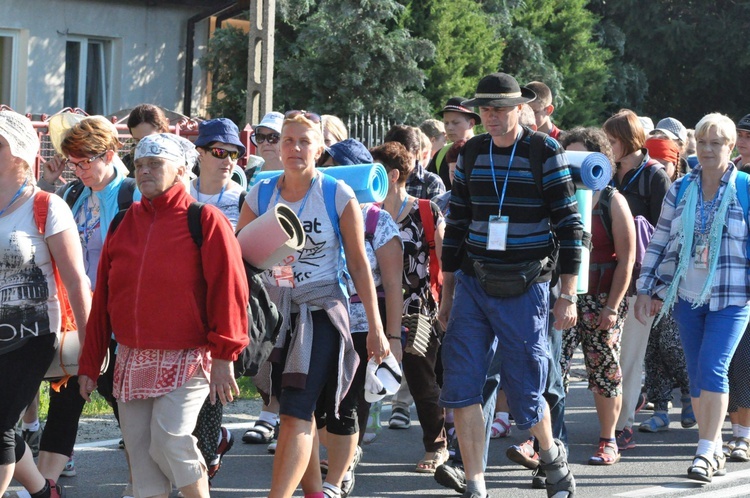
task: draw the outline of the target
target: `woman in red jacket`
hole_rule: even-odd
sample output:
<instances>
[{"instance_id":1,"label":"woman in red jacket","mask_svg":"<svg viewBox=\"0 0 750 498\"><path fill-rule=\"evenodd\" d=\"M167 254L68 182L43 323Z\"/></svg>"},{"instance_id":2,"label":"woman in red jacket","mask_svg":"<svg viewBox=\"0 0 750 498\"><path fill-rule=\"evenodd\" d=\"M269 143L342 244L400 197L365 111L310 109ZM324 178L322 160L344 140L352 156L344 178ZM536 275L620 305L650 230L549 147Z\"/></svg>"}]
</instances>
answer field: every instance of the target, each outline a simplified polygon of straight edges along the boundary
<instances>
[{"instance_id":1,"label":"woman in red jacket","mask_svg":"<svg viewBox=\"0 0 750 498\"><path fill-rule=\"evenodd\" d=\"M170 134L156 134L143 138L135 150L136 181L144 199L130 208L115 231L109 234L102 250L93 305L79 370L81 393L86 400L93 389L112 332L120 345L115 368L114 395L118 401L123 435L127 449L138 457L131 460L133 482L137 496L168 496L174 483L187 498L209 496L206 463L198 450L192 434L200 408L210 392L211 401L229 402L239 390L233 376L232 363L247 344L247 320L248 286L239 248L231 226L225 216L213 206L205 205L201 213L203 240L200 248L191 236L187 222L188 208L192 201L181 180L186 172L186 161L180 143Z\"/></svg>"}]
</instances>

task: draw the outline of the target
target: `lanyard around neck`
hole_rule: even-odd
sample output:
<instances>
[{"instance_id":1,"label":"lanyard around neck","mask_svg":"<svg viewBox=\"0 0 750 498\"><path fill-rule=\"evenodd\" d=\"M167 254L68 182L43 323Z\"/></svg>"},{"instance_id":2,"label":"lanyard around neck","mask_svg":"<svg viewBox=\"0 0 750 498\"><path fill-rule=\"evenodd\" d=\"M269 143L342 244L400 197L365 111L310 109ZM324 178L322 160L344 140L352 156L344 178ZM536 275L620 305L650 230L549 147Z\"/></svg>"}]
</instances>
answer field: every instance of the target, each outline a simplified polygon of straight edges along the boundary
<instances>
[{"instance_id":1,"label":"lanyard around neck","mask_svg":"<svg viewBox=\"0 0 750 498\"><path fill-rule=\"evenodd\" d=\"M217 208L220 204L223 195L226 189L226 185L227 184L223 185L216 203ZM196 189L198 196L198 198L201 194L200 189L200 179L199 177L196 181ZM200 199L199 198L196 200L200 201Z\"/></svg>"},{"instance_id":2,"label":"lanyard around neck","mask_svg":"<svg viewBox=\"0 0 750 498\"><path fill-rule=\"evenodd\" d=\"M27 178L19 188L8 204L1 210L0 211L0 216L2 216L13 204L19 197L27 185L28 180Z\"/></svg>"},{"instance_id":3,"label":"lanyard around neck","mask_svg":"<svg viewBox=\"0 0 750 498\"><path fill-rule=\"evenodd\" d=\"M299 217L304 208L309 196L313 186L317 178L317 173L312 179L309 187L296 214ZM279 201L281 188L277 188L277 193L273 205L276 205ZM282 178L282 183L284 182L284 178Z\"/></svg>"},{"instance_id":4,"label":"lanyard around neck","mask_svg":"<svg viewBox=\"0 0 750 498\"><path fill-rule=\"evenodd\" d=\"M517 145L523 132L521 132L516 138L513 145L503 187L501 195L498 190L496 177L495 173L493 153L493 139L490 140L489 151L490 166L493 179L493 183L499 202L499 214L501 214L503 204L508 182L508 179L515 153Z\"/></svg>"},{"instance_id":5,"label":"lanyard around neck","mask_svg":"<svg viewBox=\"0 0 750 498\"><path fill-rule=\"evenodd\" d=\"M644 161L639 167L638 169L628 182L628 183L620 190L624 192L636 179L641 173L646 165L646 161Z\"/></svg>"},{"instance_id":6,"label":"lanyard around neck","mask_svg":"<svg viewBox=\"0 0 750 498\"><path fill-rule=\"evenodd\" d=\"M397 221L400 219L403 212L406 207L409 200L409 196L407 195L401 205L396 218L395 221L399 222Z\"/></svg>"}]
</instances>

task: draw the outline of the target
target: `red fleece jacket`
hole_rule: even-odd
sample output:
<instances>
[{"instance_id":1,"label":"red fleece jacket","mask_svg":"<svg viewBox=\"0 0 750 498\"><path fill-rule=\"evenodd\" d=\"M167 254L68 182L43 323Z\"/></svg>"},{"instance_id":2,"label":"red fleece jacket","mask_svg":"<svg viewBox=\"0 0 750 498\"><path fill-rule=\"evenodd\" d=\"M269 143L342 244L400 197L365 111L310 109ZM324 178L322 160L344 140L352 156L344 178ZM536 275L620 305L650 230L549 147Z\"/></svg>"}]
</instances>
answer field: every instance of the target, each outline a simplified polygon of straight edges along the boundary
<instances>
[{"instance_id":1,"label":"red fleece jacket","mask_svg":"<svg viewBox=\"0 0 750 498\"><path fill-rule=\"evenodd\" d=\"M207 204L202 211L203 246L199 250L188 229L187 208L193 200L181 185L176 185L152 200L145 199L132 205L115 232L106 239L101 255L92 307L78 373L96 380L113 331L117 342L132 348L176 350L208 346L213 358L234 361L248 342L247 328L248 324L247 308L249 291L240 249L228 219L216 208Z\"/></svg>"}]
</instances>

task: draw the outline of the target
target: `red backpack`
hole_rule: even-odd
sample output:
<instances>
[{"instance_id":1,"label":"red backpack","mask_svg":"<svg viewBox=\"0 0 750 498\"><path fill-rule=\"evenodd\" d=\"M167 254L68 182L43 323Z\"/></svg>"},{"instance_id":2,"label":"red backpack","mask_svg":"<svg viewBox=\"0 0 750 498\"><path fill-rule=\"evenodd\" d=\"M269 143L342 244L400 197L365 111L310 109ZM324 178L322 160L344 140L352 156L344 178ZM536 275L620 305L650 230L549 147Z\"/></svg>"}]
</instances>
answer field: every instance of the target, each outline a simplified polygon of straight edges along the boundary
<instances>
[{"instance_id":1,"label":"red backpack","mask_svg":"<svg viewBox=\"0 0 750 498\"><path fill-rule=\"evenodd\" d=\"M424 229L425 235L429 248L429 262L430 284L431 292L436 302L439 303L443 284L443 277L436 251L435 238L435 228L433 214L431 206L431 201L427 199L418 199L420 215Z\"/></svg>"}]
</instances>

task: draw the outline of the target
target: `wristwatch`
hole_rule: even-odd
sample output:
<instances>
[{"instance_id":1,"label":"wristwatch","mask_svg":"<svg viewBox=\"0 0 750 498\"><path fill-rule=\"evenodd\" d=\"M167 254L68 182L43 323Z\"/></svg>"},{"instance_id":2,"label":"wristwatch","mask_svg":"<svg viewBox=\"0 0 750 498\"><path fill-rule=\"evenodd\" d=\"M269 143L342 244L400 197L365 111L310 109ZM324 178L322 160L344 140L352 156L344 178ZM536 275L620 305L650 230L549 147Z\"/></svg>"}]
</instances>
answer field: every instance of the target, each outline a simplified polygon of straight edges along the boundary
<instances>
[{"instance_id":1,"label":"wristwatch","mask_svg":"<svg viewBox=\"0 0 750 498\"><path fill-rule=\"evenodd\" d=\"M573 295L563 294L561 293L559 297L567 300L574 304L577 303L578 297L577 295Z\"/></svg>"}]
</instances>

